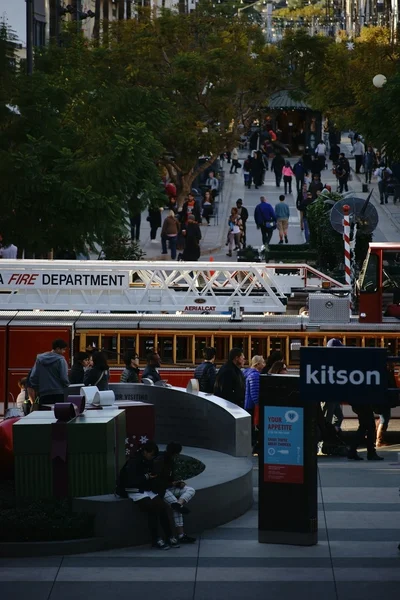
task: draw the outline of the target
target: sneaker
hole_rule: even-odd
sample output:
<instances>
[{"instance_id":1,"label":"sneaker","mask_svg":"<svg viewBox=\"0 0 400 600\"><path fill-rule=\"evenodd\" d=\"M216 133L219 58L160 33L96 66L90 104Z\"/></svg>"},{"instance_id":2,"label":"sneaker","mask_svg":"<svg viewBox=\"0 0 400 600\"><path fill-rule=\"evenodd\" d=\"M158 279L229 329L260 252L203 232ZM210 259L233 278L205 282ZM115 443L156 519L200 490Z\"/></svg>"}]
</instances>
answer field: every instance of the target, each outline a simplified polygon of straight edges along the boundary
<instances>
[{"instance_id":1,"label":"sneaker","mask_svg":"<svg viewBox=\"0 0 400 600\"><path fill-rule=\"evenodd\" d=\"M358 451L349 451L347 455L347 457L349 460L353 460L358 461L365 460L356 452Z\"/></svg>"},{"instance_id":2,"label":"sneaker","mask_svg":"<svg viewBox=\"0 0 400 600\"><path fill-rule=\"evenodd\" d=\"M169 538L169 544L170 548L180 548L180 540L174 537L170 537L172 538Z\"/></svg>"},{"instance_id":3,"label":"sneaker","mask_svg":"<svg viewBox=\"0 0 400 600\"><path fill-rule=\"evenodd\" d=\"M169 252L163 252L160 254L165 255L169 254L167 253Z\"/></svg>"},{"instance_id":4,"label":"sneaker","mask_svg":"<svg viewBox=\"0 0 400 600\"><path fill-rule=\"evenodd\" d=\"M152 242L150 243L156 244L160 243L155 239L150 241Z\"/></svg>"},{"instance_id":5,"label":"sneaker","mask_svg":"<svg viewBox=\"0 0 400 600\"><path fill-rule=\"evenodd\" d=\"M190 510L185 506L177 502L173 502L175 503L171 503L171 507L173 510L182 514L189 514L190 512Z\"/></svg>"},{"instance_id":6,"label":"sneaker","mask_svg":"<svg viewBox=\"0 0 400 600\"><path fill-rule=\"evenodd\" d=\"M384 460L384 458L380 456L375 452L371 453L368 453L367 456L367 460L372 461L380 461Z\"/></svg>"},{"instance_id":7,"label":"sneaker","mask_svg":"<svg viewBox=\"0 0 400 600\"><path fill-rule=\"evenodd\" d=\"M171 545L168 543L164 542L164 540L162 539L158 539L156 543L152 544L152 548L162 550L167 550L171 549Z\"/></svg>"},{"instance_id":8,"label":"sneaker","mask_svg":"<svg viewBox=\"0 0 400 600\"><path fill-rule=\"evenodd\" d=\"M279 242L279 244L283 244L283 240L281 239Z\"/></svg>"},{"instance_id":9,"label":"sneaker","mask_svg":"<svg viewBox=\"0 0 400 600\"><path fill-rule=\"evenodd\" d=\"M180 543L187 544L191 544L196 542L196 538L188 536L189 535L184 534L178 538Z\"/></svg>"}]
</instances>

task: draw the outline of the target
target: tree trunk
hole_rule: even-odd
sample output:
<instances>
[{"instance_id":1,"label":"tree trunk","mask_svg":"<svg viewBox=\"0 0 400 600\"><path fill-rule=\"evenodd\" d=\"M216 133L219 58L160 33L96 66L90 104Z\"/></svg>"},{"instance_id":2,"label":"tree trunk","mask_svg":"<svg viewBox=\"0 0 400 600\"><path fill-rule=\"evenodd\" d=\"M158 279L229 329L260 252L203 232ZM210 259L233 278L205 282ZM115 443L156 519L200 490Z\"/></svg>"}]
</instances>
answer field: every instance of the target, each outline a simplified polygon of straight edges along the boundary
<instances>
[{"instance_id":1,"label":"tree trunk","mask_svg":"<svg viewBox=\"0 0 400 600\"><path fill-rule=\"evenodd\" d=\"M124 20L125 18L125 0L119 0L118 5L118 20Z\"/></svg>"},{"instance_id":2,"label":"tree trunk","mask_svg":"<svg viewBox=\"0 0 400 600\"><path fill-rule=\"evenodd\" d=\"M99 42L100 36L100 24L101 4L101 0L96 0L95 3L95 18L93 32L93 37L96 42L96 46Z\"/></svg>"},{"instance_id":3,"label":"tree trunk","mask_svg":"<svg viewBox=\"0 0 400 600\"><path fill-rule=\"evenodd\" d=\"M194 182L195 176L193 170L191 170L187 173L180 175L179 179L176 183L177 191L177 204L180 209L187 198L187 195L191 192L192 188L193 180Z\"/></svg>"},{"instance_id":4,"label":"tree trunk","mask_svg":"<svg viewBox=\"0 0 400 600\"><path fill-rule=\"evenodd\" d=\"M108 46L109 38L109 0L103 0L103 41L104 45Z\"/></svg>"},{"instance_id":5,"label":"tree trunk","mask_svg":"<svg viewBox=\"0 0 400 600\"><path fill-rule=\"evenodd\" d=\"M132 0L127 0L127 4L126 17L127 19L131 19L132 17Z\"/></svg>"}]
</instances>

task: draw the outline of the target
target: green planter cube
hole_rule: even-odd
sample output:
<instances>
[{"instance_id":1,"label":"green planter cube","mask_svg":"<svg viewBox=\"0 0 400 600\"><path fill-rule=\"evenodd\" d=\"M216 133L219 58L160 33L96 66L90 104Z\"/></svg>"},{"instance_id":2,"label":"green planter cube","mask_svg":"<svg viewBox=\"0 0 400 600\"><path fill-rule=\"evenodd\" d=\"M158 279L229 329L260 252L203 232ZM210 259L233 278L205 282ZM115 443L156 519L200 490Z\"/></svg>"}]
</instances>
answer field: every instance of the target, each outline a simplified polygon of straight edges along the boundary
<instances>
[{"instance_id":1,"label":"green planter cube","mask_svg":"<svg viewBox=\"0 0 400 600\"><path fill-rule=\"evenodd\" d=\"M109 409L89 411L66 424L67 461L68 475L68 497L99 495L114 492L117 474L125 461L125 448L126 426L124 410ZM52 446L52 425L57 422L52 411L42 411L33 413L14 424L13 429L15 464L15 472L16 494L18 498L37 499L54 497L53 474L54 465L51 458Z\"/></svg>"}]
</instances>

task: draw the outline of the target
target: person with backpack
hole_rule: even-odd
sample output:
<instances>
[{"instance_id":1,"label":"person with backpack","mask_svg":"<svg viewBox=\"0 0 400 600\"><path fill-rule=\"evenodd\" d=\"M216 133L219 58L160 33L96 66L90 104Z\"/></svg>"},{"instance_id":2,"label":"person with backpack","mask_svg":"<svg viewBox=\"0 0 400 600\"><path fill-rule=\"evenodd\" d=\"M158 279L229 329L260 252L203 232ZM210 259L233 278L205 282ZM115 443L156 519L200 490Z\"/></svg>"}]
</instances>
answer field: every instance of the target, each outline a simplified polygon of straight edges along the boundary
<instances>
[{"instance_id":1,"label":"person with backpack","mask_svg":"<svg viewBox=\"0 0 400 600\"><path fill-rule=\"evenodd\" d=\"M215 348L211 347L206 347L203 351L203 356L204 360L201 364L196 367L194 375L195 379L197 379L199 383L199 390L205 393L212 394L213 393L216 377L216 368L214 362L215 362L216 352Z\"/></svg>"},{"instance_id":2,"label":"person with backpack","mask_svg":"<svg viewBox=\"0 0 400 600\"><path fill-rule=\"evenodd\" d=\"M388 178L392 175L392 171L387 167L386 167L384 162L381 162L378 168L374 173L378 180L378 188L380 196L380 204L383 205L385 201L387 204L387 197L385 200L385 194L386 182Z\"/></svg>"},{"instance_id":3,"label":"person with backpack","mask_svg":"<svg viewBox=\"0 0 400 600\"><path fill-rule=\"evenodd\" d=\"M147 514L152 546L153 548L161 550L168 550L172 547L179 548L180 544L173 535L169 519L168 507L163 498L163 493L159 493L162 483L158 474L154 473L154 460L159 453L158 446L152 441L148 441L126 462L119 475L116 492L118 496L132 499L140 511ZM163 529L164 537L159 536L158 525Z\"/></svg>"}]
</instances>

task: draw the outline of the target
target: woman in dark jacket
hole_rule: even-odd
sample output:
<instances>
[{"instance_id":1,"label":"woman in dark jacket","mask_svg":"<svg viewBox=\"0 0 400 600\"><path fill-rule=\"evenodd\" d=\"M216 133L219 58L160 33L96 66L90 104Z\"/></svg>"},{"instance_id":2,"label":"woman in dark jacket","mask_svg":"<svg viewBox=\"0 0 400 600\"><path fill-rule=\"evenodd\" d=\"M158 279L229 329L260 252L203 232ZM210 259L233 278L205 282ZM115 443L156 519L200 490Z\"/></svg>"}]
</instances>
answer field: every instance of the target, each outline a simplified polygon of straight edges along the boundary
<instances>
[{"instance_id":1,"label":"woman in dark jacket","mask_svg":"<svg viewBox=\"0 0 400 600\"><path fill-rule=\"evenodd\" d=\"M254 159L251 166L252 179L253 179L256 189L262 185L263 179L263 175L265 167L262 157L262 153L259 151L257 151L254 156Z\"/></svg>"},{"instance_id":2,"label":"woman in dark jacket","mask_svg":"<svg viewBox=\"0 0 400 600\"><path fill-rule=\"evenodd\" d=\"M200 256L200 248L201 232L198 223L196 223L193 215L189 215L188 220L188 224L184 227L185 244L185 248L182 257L184 261L197 261Z\"/></svg>"},{"instance_id":3,"label":"woman in dark jacket","mask_svg":"<svg viewBox=\"0 0 400 600\"><path fill-rule=\"evenodd\" d=\"M95 352L92 357L93 363L93 367L89 369L85 372L84 379L84 386L95 386L101 391L105 391L109 390L108 379L109 381L109 367L106 358L105 354L102 352Z\"/></svg>"},{"instance_id":4,"label":"woman in dark jacket","mask_svg":"<svg viewBox=\"0 0 400 600\"><path fill-rule=\"evenodd\" d=\"M83 384L84 380L85 369L89 363L89 354L86 352L78 352L74 357L74 361L70 373L69 378L70 384Z\"/></svg>"},{"instance_id":5,"label":"woman in dark jacket","mask_svg":"<svg viewBox=\"0 0 400 600\"><path fill-rule=\"evenodd\" d=\"M148 211L148 215L147 219L150 224L150 236L152 242L156 240L157 229L161 226L161 211L159 207L150 207Z\"/></svg>"}]
</instances>

